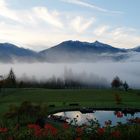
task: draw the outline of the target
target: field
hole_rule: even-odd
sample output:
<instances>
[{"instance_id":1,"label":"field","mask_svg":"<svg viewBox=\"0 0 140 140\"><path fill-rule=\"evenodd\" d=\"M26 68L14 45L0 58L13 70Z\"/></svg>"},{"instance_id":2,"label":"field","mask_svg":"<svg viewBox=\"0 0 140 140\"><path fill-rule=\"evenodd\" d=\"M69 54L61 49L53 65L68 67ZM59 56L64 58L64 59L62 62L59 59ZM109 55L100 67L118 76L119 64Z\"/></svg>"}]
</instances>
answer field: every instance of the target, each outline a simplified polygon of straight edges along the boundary
<instances>
[{"instance_id":1,"label":"field","mask_svg":"<svg viewBox=\"0 0 140 140\"><path fill-rule=\"evenodd\" d=\"M130 90L126 92L122 90L104 89L65 89L61 90L55 89L57 90L39 89L2 89L2 91L0 94L0 115L1 115L8 110L9 106L13 104L18 105L25 101L31 101L32 103L39 104L44 104L48 105L48 109L50 111L56 111L60 109L77 108L77 106L70 106L70 104L78 104L78 107L82 107L107 108L116 108L114 107L123 108L127 107L132 108L140 108L140 90ZM117 93L121 99L121 104L117 105L115 99L116 101L115 96ZM49 107L50 106L56 106L54 107Z\"/></svg>"},{"instance_id":2,"label":"field","mask_svg":"<svg viewBox=\"0 0 140 140\"><path fill-rule=\"evenodd\" d=\"M125 139L129 140L134 139L139 140L140 138L139 134L140 126L140 118L134 118L130 122L134 125L124 124L119 124L113 128L110 123L106 122L103 128L96 122L92 122L87 126L80 126L76 125L74 126L70 125L65 122L61 122L51 119L47 118L42 128L42 119L48 115L48 114L65 110L76 110L83 109L91 107L97 109L112 109L120 108L118 109L129 108L140 109L140 90L129 90L129 91L109 89L65 89L61 90L55 89L57 90L41 89L21 89L15 88L17 89L2 89L0 96L0 139L3 140L47 140L45 139L54 140L88 140L92 139L99 140L107 139L108 140ZM43 113L43 117L37 124L38 116ZM28 100L30 102L24 102ZM39 106L41 108L35 108Z\"/></svg>"}]
</instances>

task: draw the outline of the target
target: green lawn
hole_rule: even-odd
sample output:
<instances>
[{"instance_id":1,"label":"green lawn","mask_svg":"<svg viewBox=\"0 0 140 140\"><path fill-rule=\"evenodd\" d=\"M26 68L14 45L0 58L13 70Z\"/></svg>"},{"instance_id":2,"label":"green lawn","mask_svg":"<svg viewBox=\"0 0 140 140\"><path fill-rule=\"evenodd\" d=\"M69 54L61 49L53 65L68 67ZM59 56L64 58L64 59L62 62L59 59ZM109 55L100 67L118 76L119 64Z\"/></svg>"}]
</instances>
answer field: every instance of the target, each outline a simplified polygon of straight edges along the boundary
<instances>
[{"instance_id":1,"label":"green lawn","mask_svg":"<svg viewBox=\"0 0 140 140\"><path fill-rule=\"evenodd\" d=\"M127 92L121 90L103 89L70 89L60 90L36 89L4 89L0 95L0 115L7 111L10 105L13 104L19 104L23 102L24 101L30 101L34 103L42 104L42 103L50 105L54 103L56 107L52 109L51 107L50 110L64 108L68 108L70 103L77 103L82 107L123 107L140 108L140 90L131 90ZM122 99L122 104L118 106L115 102L115 96L114 96L117 92Z\"/></svg>"}]
</instances>

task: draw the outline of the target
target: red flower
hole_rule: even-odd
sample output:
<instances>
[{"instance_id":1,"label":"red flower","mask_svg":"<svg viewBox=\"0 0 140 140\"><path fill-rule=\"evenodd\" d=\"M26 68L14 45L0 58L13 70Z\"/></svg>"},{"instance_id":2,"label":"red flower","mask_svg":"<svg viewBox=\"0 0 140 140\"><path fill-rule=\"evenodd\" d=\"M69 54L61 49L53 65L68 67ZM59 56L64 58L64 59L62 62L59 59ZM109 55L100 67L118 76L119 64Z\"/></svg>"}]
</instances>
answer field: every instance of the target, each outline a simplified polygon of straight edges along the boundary
<instances>
[{"instance_id":1,"label":"red flower","mask_svg":"<svg viewBox=\"0 0 140 140\"><path fill-rule=\"evenodd\" d=\"M37 137L41 137L42 135L42 129L35 129L34 131L34 135Z\"/></svg>"},{"instance_id":2,"label":"red flower","mask_svg":"<svg viewBox=\"0 0 140 140\"><path fill-rule=\"evenodd\" d=\"M30 124L29 123L28 128L33 130L33 134L37 137L43 136L42 135L42 130L40 126L35 124Z\"/></svg>"},{"instance_id":3,"label":"red flower","mask_svg":"<svg viewBox=\"0 0 140 140\"><path fill-rule=\"evenodd\" d=\"M122 135L121 134L119 130L115 131L114 130L111 134L113 137L118 138Z\"/></svg>"},{"instance_id":4,"label":"red flower","mask_svg":"<svg viewBox=\"0 0 140 140\"><path fill-rule=\"evenodd\" d=\"M135 119L129 119L128 121L132 123L140 124L140 118L136 117Z\"/></svg>"},{"instance_id":5,"label":"red flower","mask_svg":"<svg viewBox=\"0 0 140 140\"><path fill-rule=\"evenodd\" d=\"M50 124L46 124L45 127L45 132L46 136L48 133L52 135L53 136L57 135L58 131L57 129Z\"/></svg>"},{"instance_id":6,"label":"red flower","mask_svg":"<svg viewBox=\"0 0 140 140\"><path fill-rule=\"evenodd\" d=\"M28 124L28 128L31 129L40 129L40 126L35 124Z\"/></svg>"},{"instance_id":7,"label":"red flower","mask_svg":"<svg viewBox=\"0 0 140 140\"><path fill-rule=\"evenodd\" d=\"M99 135L103 135L105 132L105 128L99 128L98 127L97 132Z\"/></svg>"},{"instance_id":8,"label":"red flower","mask_svg":"<svg viewBox=\"0 0 140 140\"><path fill-rule=\"evenodd\" d=\"M0 128L0 133L5 133L9 130L7 128Z\"/></svg>"},{"instance_id":9,"label":"red flower","mask_svg":"<svg viewBox=\"0 0 140 140\"><path fill-rule=\"evenodd\" d=\"M123 113L119 111L119 112L116 113L116 115L118 118L122 118L123 117Z\"/></svg>"},{"instance_id":10,"label":"red flower","mask_svg":"<svg viewBox=\"0 0 140 140\"><path fill-rule=\"evenodd\" d=\"M105 120L105 124L106 126L110 126L112 123L112 121L110 120L106 121Z\"/></svg>"},{"instance_id":11,"label":"red flower","mask_svg":"<svg viewBox=\"0 0 140 140\"><path fill-rule=\"evenodd\" d=\"M82 138L78 137L74 140L82 140L80 139Z\"/></svg>"},{"instance_id":12,"label":"red flower","mask_svg":"<svg viewBox=\"0 0 140 140\"><path fill-rule=\"evenodd\" d=\"M79 137L80 136L83 134L83 129L81 127L77 127L79 128L76 128L76 131Z\"/></svg>"},{"instance_id":13,"label":"red flower","mask_svg":"<svg viewBox=\"0 0 140 140\"><path fill-rule=\"evenodd\" d=\"M12 136L10 136L6 139L9 140L14 140Z\"/></svg>"},{"instance_id":14,"label":"red flower","mask_svg":"<svg viewBox=\"0 0 140 140\"><path fill-rule=\"evenodd\" d=\"M64 129L68 129L69 128L69 124L67 123L63 123L63 127Z\"/></svg>"}]
</instances>

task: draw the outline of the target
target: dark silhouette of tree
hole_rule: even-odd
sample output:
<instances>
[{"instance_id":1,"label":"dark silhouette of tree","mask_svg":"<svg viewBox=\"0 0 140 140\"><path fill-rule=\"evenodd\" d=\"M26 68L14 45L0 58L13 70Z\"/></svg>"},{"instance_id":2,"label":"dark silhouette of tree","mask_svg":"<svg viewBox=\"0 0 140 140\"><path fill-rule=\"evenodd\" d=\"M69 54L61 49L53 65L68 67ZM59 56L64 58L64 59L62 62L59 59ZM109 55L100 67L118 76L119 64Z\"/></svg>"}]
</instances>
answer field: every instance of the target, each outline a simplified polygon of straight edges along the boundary
<instances>
[{"instance_id":1,"label":"dark silhouette of tree","mask_svg":"<svg viewBox=\"0 0 140 140\"><path fill-rule=\"evenodd\" d=\"M0 75L0 91L1 93L3 82L3 77L4 76Z\"/></svg>"},{"instance_id":2,"label":"dark silhouette of tree","mask_svg":"<svg viewBox=\"0 0 140 140\"><path fill-rule=\"evenodd\" d=\"M128 90L129 86L126 81L125 81L123 85L123 86L126 92Z\"/></svg>"},{"instance_id":3,"label":"dark silhouette of tree","mask_svg":"<svg viewBox=\"0 0 140 140\"><path fill-rule=\"evenodd\" d=\"M22 81L21 80L18 84L19 89L20 88L24 87L24 82Z\"/></svg>"},{"instance_id":4,"label":"dark silhouette of tree","mask_svg":"<svg viewBox=\"0 0 140 140\"><path fill-rule=\"evenodd\" d=\"M9 88L16 87L16 77L12 69L11 69L6 80L6 87L11 87Z\"/></svg>"},{"instance_id":5,"label":"dark silhouette of tree","mask_svg":"<svg viewBox=\"0 0 140 140\"><path fill-rule=\"evenodd\" d=\"M112 87L115 88L120 88L118 87L122 86L122 82L118 76L116 76L113 80L111 84Z\"/></svg>"}]
</instances>

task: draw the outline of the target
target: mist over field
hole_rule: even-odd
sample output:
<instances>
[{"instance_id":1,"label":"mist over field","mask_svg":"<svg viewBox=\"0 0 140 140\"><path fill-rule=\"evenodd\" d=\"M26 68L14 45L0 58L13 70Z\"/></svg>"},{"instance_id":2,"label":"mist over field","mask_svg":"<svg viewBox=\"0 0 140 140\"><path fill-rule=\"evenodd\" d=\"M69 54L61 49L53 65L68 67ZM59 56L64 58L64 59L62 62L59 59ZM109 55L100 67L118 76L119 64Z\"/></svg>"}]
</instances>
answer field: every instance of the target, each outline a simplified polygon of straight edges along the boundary
<instances>
[{"instance_id":1,"label":"mist over field","mask_svg":"<svg viewBox=\"0 0 140 140\"><path fill-rule=\"evenodd\" d=\"M68 63L70 64L62 63L29 63L31 64L25 63L5 64L0 63L0 75L4 75L6 76L11 68L13 69L16 75L17 79L29 79L41 81L54 77L61 78L68 77L72 79L76 79L80 81L86 82L90 84L92 83L103 84L109 87L112 80L115 76L119 76L122 81L127 81L127 82L131 88L140 88L140 77L139 79L140 71L140 62L138 61L132 61L134 60L127 62L107 62L87 63Z\"/></svg>"}]
</instances>

